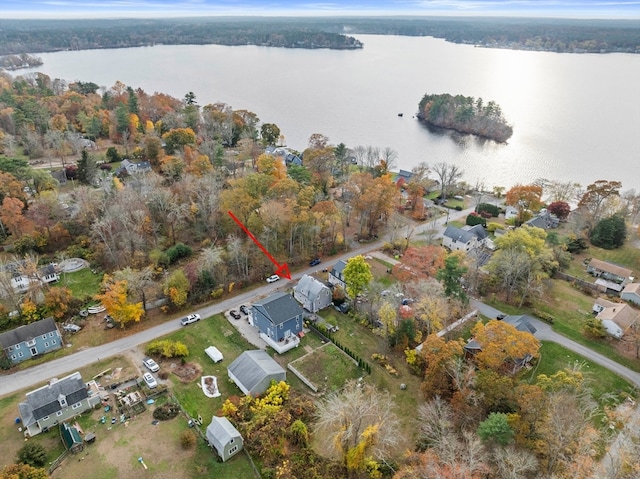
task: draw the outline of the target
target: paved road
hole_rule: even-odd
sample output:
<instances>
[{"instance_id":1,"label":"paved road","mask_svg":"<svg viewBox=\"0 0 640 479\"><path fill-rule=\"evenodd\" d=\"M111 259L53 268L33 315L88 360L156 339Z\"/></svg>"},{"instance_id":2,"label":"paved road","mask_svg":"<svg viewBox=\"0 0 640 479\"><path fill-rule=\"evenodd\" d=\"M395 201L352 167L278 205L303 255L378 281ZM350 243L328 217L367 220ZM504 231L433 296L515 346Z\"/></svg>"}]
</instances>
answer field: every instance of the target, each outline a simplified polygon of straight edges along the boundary
<instances>
[{"instance_id":1,"label":"paved road","mask_svg":"<svg viewBox=\"0 0 640 479\"><path fill-rule=\"evenodd\" d=\"M606 368L625 379L629 381L640 389L640 373L635 372L604 356L562 335L553 331L550 325L532 316L532 324L537 330L535 335L538 339L552 341ZM490 318L494 318L502 312L481 302L476 300L471 300L471 306L476 309L482 314Z\"/></svg>"},{"instance_id":2,"label":"paved road","mask_svg":"<svg viewBox=\"0 0 640 479\"><path fill-rule=\"evenodd\" d=\"M140 345L173 332L181 327L178 320L172 320L136 334L122 339L98 346L82 350L65 357L50 361L34 367L8 375L0 376L0 397L7 395L20 390L44 383L53 377L58 377L72 372L84 366L105 358L121 354ZM243 303L249 303L276 290L286 287L287 283L282 280L241 294L195 311L205 318L237 307ZM468 215L474 208L470 208L459 212L451 210L448 215L427 222L416 227L412 239L421 234L428 234L434 239L441 237L448 221L460 220ZM380 249L383 245L384 239L371 243L361 244L353 243L350 251L340 256L333 258L326 265L331 265L341 259L345 260L356 254L363 254L369 251ZM325 266L324 262L322 265L292 274L292 281L298 280L303 274L312 272Z\"/></svg>"}]
</instances>

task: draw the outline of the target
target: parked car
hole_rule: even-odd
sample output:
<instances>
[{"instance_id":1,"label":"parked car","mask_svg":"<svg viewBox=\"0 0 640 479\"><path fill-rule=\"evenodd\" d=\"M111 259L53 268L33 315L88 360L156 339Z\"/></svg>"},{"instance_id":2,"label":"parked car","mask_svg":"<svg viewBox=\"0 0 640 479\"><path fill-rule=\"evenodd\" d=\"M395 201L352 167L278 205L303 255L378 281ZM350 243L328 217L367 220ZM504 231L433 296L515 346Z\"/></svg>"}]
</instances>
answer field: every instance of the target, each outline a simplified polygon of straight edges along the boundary
<instances>
[{"instance_id":1,"label":"parked car","mask_svg":"<svg viewBox=\"0 0 640 479\"><path fill-rule=\"evenodd\" d=\"M151 358L144 358L143 361L144 366L148 368L151 372L157 372L160 368L158 364Z\"/></svg>"},{"instance_id":2,"label":"parked car","mask_svg":"<svg viewBox=\"0 0 640 479\"><path fill-rule=\"evenodd\" d=\"M315 266L321 263L321 260L318 258L314 258L316 259L311 260L309 264L311 266Z\"/></svg>"},{"instance_id":3,"label":"parked car","mask_svg":"<svg viewBox=\"0 0 640 479\"><path fill-rule=\"evenodd\" d=\"M241 318L241 316L236 310L232 310L228 313L235 319L237 319L236 320Z\"/></svg>"},{"instance_id":4,"label":"parked car","mask_svg":"<svg viewBox=\"0 0 640 479\"><path fill-rule=\"evenodd\" d=\"M67 324L63 325L63 330L67 332L71 332L74 333L80 331L82 328L80 326L73 324Z\"/></svg>"},{"instance_id":5,"label":"parked car","mask_svg":"<svg viewBox=\"0 0 640 479\"><path fill-rule=\"evenodd\" d=\"M506 314L498 314L496 318L498 321L503 320L506 316Z\"/></svg>"},{"instance_id":6,"label":"parked car","mask_svg":"<svg viewBox=\"0 0 640 479\"><path fill-rule=\"evenodd\" d=\"M267 283L273 283L279 280L280 280L280 276L275 274L266 279Z\"/></svg>"},{"instance_id":7,"label":"parked car","mask_svg":"<svg viewBox=\"0 0 640 479\"><path fill-rule=\"evenodd\" d=\"M245 305L241 305L239 308L240 312L245 315L248 315L249 313L248 309Z\"/></svg>"},{"instance_id":8,"label":"parked car","mask_svg":"<svg viewBox=\"0 0 640 479\"><path fill-rule=\"evenodd\" d=\"M146 371L143 375L143 379L146 385L151 389L155 388L159 385L158 384L156 380L151 373L147 372Z\"/></svg>"},{"instance_id":9,"label":"parked car","mask_svg":"<svg viewBox=\"0 0 640 479\"><path fill-rule=\"evenodd\" d=\"M181 319L181 325L184 326L199 321L201 318L199 314L195 313L194 314L190 314L187 316Z\"/></svg>"}]
</instances>

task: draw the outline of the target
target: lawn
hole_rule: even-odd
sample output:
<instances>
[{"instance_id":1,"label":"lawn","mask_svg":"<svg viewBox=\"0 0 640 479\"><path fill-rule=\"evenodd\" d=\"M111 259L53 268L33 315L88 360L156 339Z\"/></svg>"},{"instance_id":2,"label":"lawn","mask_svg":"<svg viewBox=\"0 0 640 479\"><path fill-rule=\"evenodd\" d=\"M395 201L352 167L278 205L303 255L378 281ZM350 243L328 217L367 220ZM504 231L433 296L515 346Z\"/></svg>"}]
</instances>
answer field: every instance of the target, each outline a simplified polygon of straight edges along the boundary
<instances>
[{"instance_id":1,"label":"lawn","mask_svg":"<svg viewBox=\"0 0 640 479\"><path fill-rule=\"evenodd\" d=\"M585 320L591 316L591 309L594 299L562 280L552 280L552 287L543 298L536 300L531 308L520 308L487 298L487 303L508 314L529 314L535 317L537 311L545 313L554 318L553 330L635 371L640 372L640 360L622 355L615 347L616 340L607 338L601 340L586 338L582 332Z\"/></svg>"},{"instance_id":2,"label":"lawn","mask_svg":"<svg viewBox=\"0 0 640 479\"><path fill-rule=\"evenodd\" d=\"M621 392L625 398L627 394L635 395L633 386L627 381L612 373L605 368L571 351L556 343L548 341L542 341L542 345L540 351L540 358L538 364L529 372L525 373L523 377L531 382L535 382L536 377L541 374L552 375L558 371L568 368L573 368L575 365L582 364L582 368L589 385L593 391L594 398L600 399L611 393L619 396Z\"/></svg>"},{"instance_id":3,"label":"lawn","mask_svg":"<svg viewBox=\"0 0 640 479\"><path fill-rule=\"evenodd\" d=\"M96 274L93 273L90 268L85 268L79 271L71 273L62 273L60 276L60 280L57 286L63 286L69 288L72 292L74 297L86 301L93 297L98 292L100 283L102 280L102 275Z\"/></svg>"}]
</instances>

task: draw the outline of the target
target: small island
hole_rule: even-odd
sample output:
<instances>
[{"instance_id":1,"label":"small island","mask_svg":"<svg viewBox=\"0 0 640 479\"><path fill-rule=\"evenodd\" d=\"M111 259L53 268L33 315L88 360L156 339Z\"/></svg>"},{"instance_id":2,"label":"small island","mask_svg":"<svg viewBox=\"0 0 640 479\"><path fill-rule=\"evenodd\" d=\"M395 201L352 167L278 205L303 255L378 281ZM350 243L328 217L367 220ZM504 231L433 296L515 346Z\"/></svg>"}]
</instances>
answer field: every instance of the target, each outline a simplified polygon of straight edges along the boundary
<instances>
[{"instance_id":1,"label":"small island","mask_svg":"<svg viewBox=\"0 0 640 479\"><path fill-rule=\"evenodd\" d=\"M420 102L417 117L426 123L437 127L455 130L460 133L475 135L504 143L512 136L513 129L504 118L501 109L495 102L491 101L485 104L482 98L466 97L462 95L453 96L449 94L430 95L426 93Z\"/></svg>"}]
</instances>

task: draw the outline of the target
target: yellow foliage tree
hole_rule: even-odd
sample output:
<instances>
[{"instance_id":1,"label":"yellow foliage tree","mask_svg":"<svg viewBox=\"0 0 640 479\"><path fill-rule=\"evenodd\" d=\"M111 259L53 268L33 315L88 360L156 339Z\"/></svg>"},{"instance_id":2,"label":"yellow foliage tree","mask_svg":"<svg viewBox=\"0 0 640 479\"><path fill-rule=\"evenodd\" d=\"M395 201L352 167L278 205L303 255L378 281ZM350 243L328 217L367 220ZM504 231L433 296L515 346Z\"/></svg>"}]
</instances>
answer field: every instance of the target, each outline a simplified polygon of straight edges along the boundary
<instances>
[{"instance_id":1,"label":"yellow foliage tree","mask_svg":"<svg viewBox=\"0 0 640 479\"><path fill-rule=\"evenodd\" d=\"M52 316L57 319L62 319L69 309L69 305L73 297L73 295L70 289L65 287L51 287L45 294L45 305Z\"/></svg>"},{"instance_id":2,"label":"yellow foliage tree","mask_svg":"<svg viewBox=\"0 0 640 479\"><path fill-rule=\"evenodd\" d=\"M127 281L117 281L113 282L110 277L106 276L103 282L104 293L96 295L96 299L100 301L105 307L107 313L113 317L115 322L119 323L121 328L124 328L125 324L132 321L139 322L144 313L142 302L132 303L128 302L128 292Z\"/></svg>"},{"instance_id":3,"label":"yellow foliage tree","mask_svg":"<svg viewBox=\"0 0 640 479\"><path fill-rule=\"evenodd\" d=\"M472 335L482 349L474 356L479 367L505 373L513 373L518 370L522 360L527 357L537 358L540 345L538 341L531 333L519 331L513 326L502 321L491 320L486 325L480 322L472 329Z\"/></svg>"}]
</instances>

